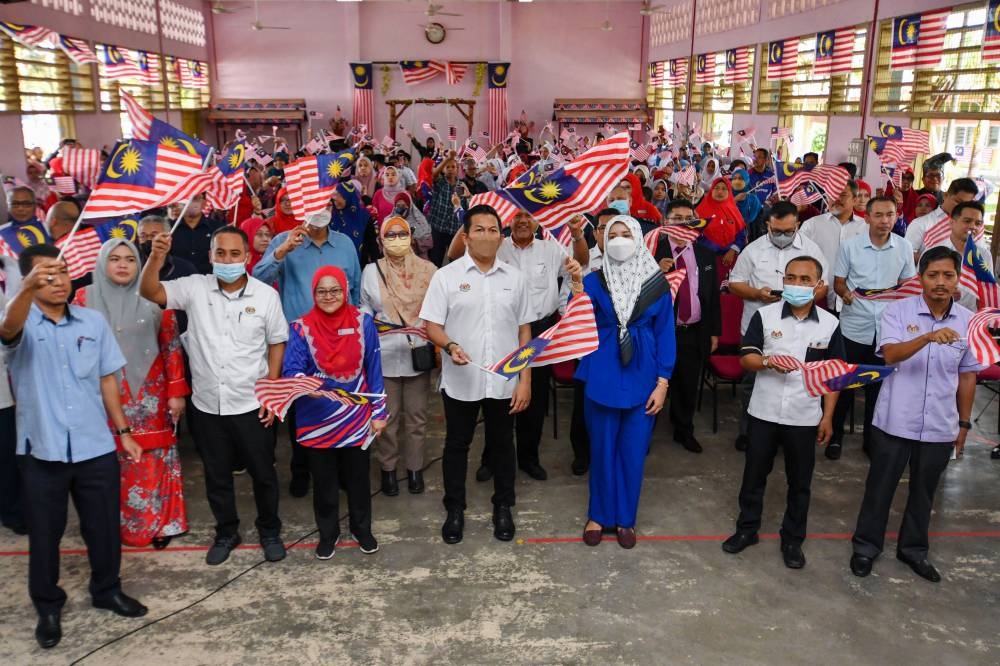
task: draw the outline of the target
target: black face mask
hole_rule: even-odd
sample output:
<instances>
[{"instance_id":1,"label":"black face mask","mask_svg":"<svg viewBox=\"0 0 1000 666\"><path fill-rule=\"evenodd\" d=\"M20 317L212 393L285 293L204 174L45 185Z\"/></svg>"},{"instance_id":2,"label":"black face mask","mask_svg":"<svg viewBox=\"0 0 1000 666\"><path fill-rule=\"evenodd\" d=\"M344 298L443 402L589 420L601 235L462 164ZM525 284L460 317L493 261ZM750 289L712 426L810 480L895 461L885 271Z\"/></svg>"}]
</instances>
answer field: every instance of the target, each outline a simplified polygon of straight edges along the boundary
<instances>
[{"instance_id":1,"label":"black face mask","mask_svg":"<svg viewBox=\"0 0 1000 666\"><path fill-rule=\"evenodd\" d=\"M142 257L146 257L150 256L152 249L152 241L146 241L139 244L138 248Z\"/></svg>"}]
</instances>

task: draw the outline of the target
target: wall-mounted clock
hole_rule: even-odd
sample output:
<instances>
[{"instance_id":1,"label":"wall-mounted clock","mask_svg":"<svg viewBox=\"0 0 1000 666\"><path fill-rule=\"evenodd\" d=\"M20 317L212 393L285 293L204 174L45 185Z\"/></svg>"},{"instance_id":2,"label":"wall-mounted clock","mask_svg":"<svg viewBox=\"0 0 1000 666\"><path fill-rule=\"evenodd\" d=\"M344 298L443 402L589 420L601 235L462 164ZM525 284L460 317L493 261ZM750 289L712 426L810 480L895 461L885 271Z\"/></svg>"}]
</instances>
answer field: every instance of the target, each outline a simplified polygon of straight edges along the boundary
<instances>
[{"instance_id":1,"label":"wall-mounted clock","mask_svg":"<svg viewBox=\"0 0 1000 666\"><path fill-rule=\"evenodd\" d=\"M446 30L444 26L436 22L431 22L424 26L425 28L425 36L428 41L433 44L439 44L444 41L446 34Z\"/></svg>"}]
</instances>

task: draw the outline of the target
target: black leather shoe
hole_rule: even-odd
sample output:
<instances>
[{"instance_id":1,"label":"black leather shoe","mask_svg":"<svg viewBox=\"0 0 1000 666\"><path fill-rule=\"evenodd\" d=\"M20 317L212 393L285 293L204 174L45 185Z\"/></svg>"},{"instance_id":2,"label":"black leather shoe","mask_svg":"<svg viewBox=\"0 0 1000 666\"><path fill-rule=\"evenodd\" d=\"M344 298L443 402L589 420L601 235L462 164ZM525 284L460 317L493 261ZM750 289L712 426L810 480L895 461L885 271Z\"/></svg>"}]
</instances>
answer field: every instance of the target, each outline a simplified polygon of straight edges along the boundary
<instances>
[{"instance_id":1,"label":"black leather shoe","mask_svg":"<svg viewBox=\"0 0 1000 666\"><path fill-rule=\"evenodd\" d=\"M227 560L232 550L236 548L241 542L241 538L239 534L227 536L217 536L213 544L206 554L206 564L211 565L217 565L221 564Z\"/></svg>"},{"instance_id":2,"label":"black leather shoe","mask_svg":"<svg viewBox=\"0 0 1000 666\"><path fill-rule=\"evenodd\" d=\"M736 439L734 445L737 451L746 451L748 445L749 439L747 435L739 435Z\"/></svg>"},{"instance_id":3,"label":"black leather shoe","mask_svg":"<svg viewBox=\"0 0 1000 666\"><path fill-rule=\"evenodd\" d=\"M746 548L759 542L759 537L757 533L746 533L736 532L722 543L722 548L726 553L735 554L741 552Z\"/></svg>"},{"instance_id":4,"label":"black leather shoe","mask_svg":"<svg viewBox=\"0 0 1000 666\"><path fill-rule=\"evenodd\" d=\"M384 495L392 497L397 496L399 493L397 474L396 470L386 471L381 471L381 491Z\"/></svg>"},{"instance_id":5,"label":"black leather shoe","mask_svg":"<svg viewBox=\"0 0 1000 666\"><path fill-rule=\"evenodd\" d=\"M842 450L842 444L839 442L830 442L824 450L824 454L827 459L833 460L837 460L841 458Z\"/></svg>"},{"instance_id":6,"label":"black leather shoe","mask_svg":"<svg viewBox=\"0 0 1000 666\"><path fill-rule=\"evenodd\" d=\"M310 479L308 475L304 474L294 474L289 485L289 492L291 496L298 498L305 497L309 491L309 483Z\"/></svg>"},{"instance_id":7,"label":"black leather shoe","mask_svg":"<svg viewBox=\"0 0 1000 666\"><path fill-rule=\"evenodd\" d=\"M688 434L676 435L675 433L674 441L682 445L687 450L694 453L702 453L704 450L693 434Z\"/></svg>"},{"instance_id":8,"label":"black leather shoe","mask_svg":"<svg viewBox=\"0 0 1000 666\"><path fill-rule=\"evenodd\" d=\"M464 515L463 511L456 509L448 511L447 517L442 527L441 532L443 540L448 544L456 544L462 541L464 526Z\"/></svg>"},{"instance_id":9,"label":"black leather shoe","mask_svg":"<svg viewBox=\"0 0 1000 666\"><path fill-rule=\"evenodd\" d=\"M509 541L513 539L515 532L515 527L509 506L501 504L494 507L493 517L494 535L496 539L503 541Z\"/></svg>"},{"instance_id":10,"label":"black leather shoe","mask_svg":"<svg viewBox=\"0 0 1000 666\"><path fill-rule=\"evenodd\" d=\"M925 558L920 560L912 560L901 553L897 552L897 559L907 565L919 576L931 582L936 583L941 582L941 576L934 566Z\"/></svg>"},{"instance_id":11,"label":"black leather shoe","mask_svg":"<svg viewBox=\"0 0 1000 666\"><path fill-rule=\"evenodd\" d=\"M851 572L858 577L866 577L871 574L873 566L874 560L873 558L854 553L851 558L850 563Z\"/></svg>"},{"instance_id":12,"label":"black leather shoe","mask_svg":"<svg viewBox=\"0 0 1000 666\"><path fill-rule=\"evenodd\" d=\"M1000 458L1000 445L999 445L995 447L994 447L991 452L990 457L995 460Z\"/></svg>"},{"instance_id":13,"label":"black leather shoe","mask_svg":"<svg viewBox=\"0 0 1000 666\"><path fill-rule=\"evenodd\" d=\"M574 458L571 465L571 471L574 476L582 476L588 473L589 466L589 462Z\"/></svg>"},{"instance_id":14,"label":"black leather shoe","mask_svg":"<svg viewBox=\"0 0 1000 666\"><path fill-rule=\"evenodd\" d=\"M39 616L35 631L35 637L40 647L44 649L50 649L56 646L60 641L62 636L60 612Z\"/></svg>"},{"instance_id":15,"label":"black leather shoe","mask_svg":"<svg viewBox=\"0 0 1000 666\"><path fill-rule=\"evenodd\" d=\"M491 468L485 464L483 464L477 469L475 477L477 482L484 482L490 480L493 476L493 472Z\"/></svg>"},{"instance_id":16,"label":"black leather shoe","mask_svg":"<svg viewBox=\"0 0 1000 666\"><path fill-rule=\"evenodd\" d=\"M92 599L92 605L96 608L109 610L123 617L141 617L147 614L148 609L137 600L120 591L113 596L104 600Z\"/></svg>"},{"instance_id":17,"label":"black leather shoe","mask_svg":"<svg viewBox=\"0 0 1000 666\"><path fill-rule=\"evenodd\" d=\"M425 488L422 470L413 471L407 470L408 488L409 493L414 494L420 494L424 492Z\"/></svg>"},{"instance_id":18,"label":"black leather shoe","mask_svg":"<svg viewBox=\"0 0 1000 666\"><path fill-rule=\"evenodd\" d=\"M539 481L544 481L548 478L546 470L541 465L536 462L531 462L520 466L520 469L530 476L532 478Z\"/></svg>"},{"instance_id":19,"label":"black leather shoe","mask_svg":"<svg viewBox=\"0 0 1000 666\"><path fill-rule=\"evenodd\" d=\"M805 566L806 560L800 544L792 543L782 543L781 550L785 566L791 569L801 569Z\"/></svg>"}]
</instances>

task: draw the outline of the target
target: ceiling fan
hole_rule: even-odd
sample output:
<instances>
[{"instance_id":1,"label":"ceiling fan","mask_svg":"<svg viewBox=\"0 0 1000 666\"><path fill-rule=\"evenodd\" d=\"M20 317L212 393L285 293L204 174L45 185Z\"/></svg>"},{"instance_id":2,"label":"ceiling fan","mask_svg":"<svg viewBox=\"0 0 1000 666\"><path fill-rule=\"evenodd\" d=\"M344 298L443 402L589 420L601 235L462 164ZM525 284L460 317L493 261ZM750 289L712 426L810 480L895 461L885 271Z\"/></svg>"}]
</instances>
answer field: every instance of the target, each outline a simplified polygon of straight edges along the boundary
<instances>
[{"instance_id":1,"label":"ceiling fan","mask_svg":"<svg viewBox=\"0 0 1000 666\"><path fill-rule=\"evenodd\" d=\"M443 4L435 4L432 0L428 0L425 14L428 18L432 18L436 16L450 16L457 17L462 16L461 14L441 11L445 8Z\"/></svg>"},{"instance_id":2,"label":"ceiling fan","mask_svg":"<svg viewBox=\"0 0 1000 666\"><path fill-rule=\"evenodd\" d=\"M652 5L652 0L644 0L643 4L639 11L641 15L648 16L659 13L663 13L663 9L667 9L667 5Z\"/></svg>"},{"instance_id":3,"label":"ceiling fan","mask_svg":"<svg viewBox=\"0 0 1000 666\"><path fill-rule=\"evenodd\" d=\"M259 0L254 0L254 4L255 20L250 25L251 30L256 31L275 29L288 30L291 28L284 26L263 25L259 18Z\"/></svg>"}]
</instances>

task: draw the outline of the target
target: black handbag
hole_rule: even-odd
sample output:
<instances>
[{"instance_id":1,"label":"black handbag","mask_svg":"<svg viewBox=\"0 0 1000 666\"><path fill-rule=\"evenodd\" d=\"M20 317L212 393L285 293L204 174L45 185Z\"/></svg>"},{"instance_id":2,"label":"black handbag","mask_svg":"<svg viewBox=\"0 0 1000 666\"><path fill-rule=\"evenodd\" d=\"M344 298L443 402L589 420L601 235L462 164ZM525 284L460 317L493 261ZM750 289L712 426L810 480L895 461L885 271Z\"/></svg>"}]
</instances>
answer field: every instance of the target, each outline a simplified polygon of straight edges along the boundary
<instances>
[{"instance_id":1,"label":"black handbag","mask_svg":"<svg viewBox=\"0 0 1000 666\"><path fill-rule=\"evenodd\" d=\"M437 365L435 350L435 346L431 343L419 345L415 345L410 335L408 333L406 336L410 349L413 368L418 372L426 372L434 369ZM387 288L389 288L384 275L376 260L375 265L381 279ZM402 325L406 328L407 324L400 313L399 318Z\"/></svg>"}]
</instances>

